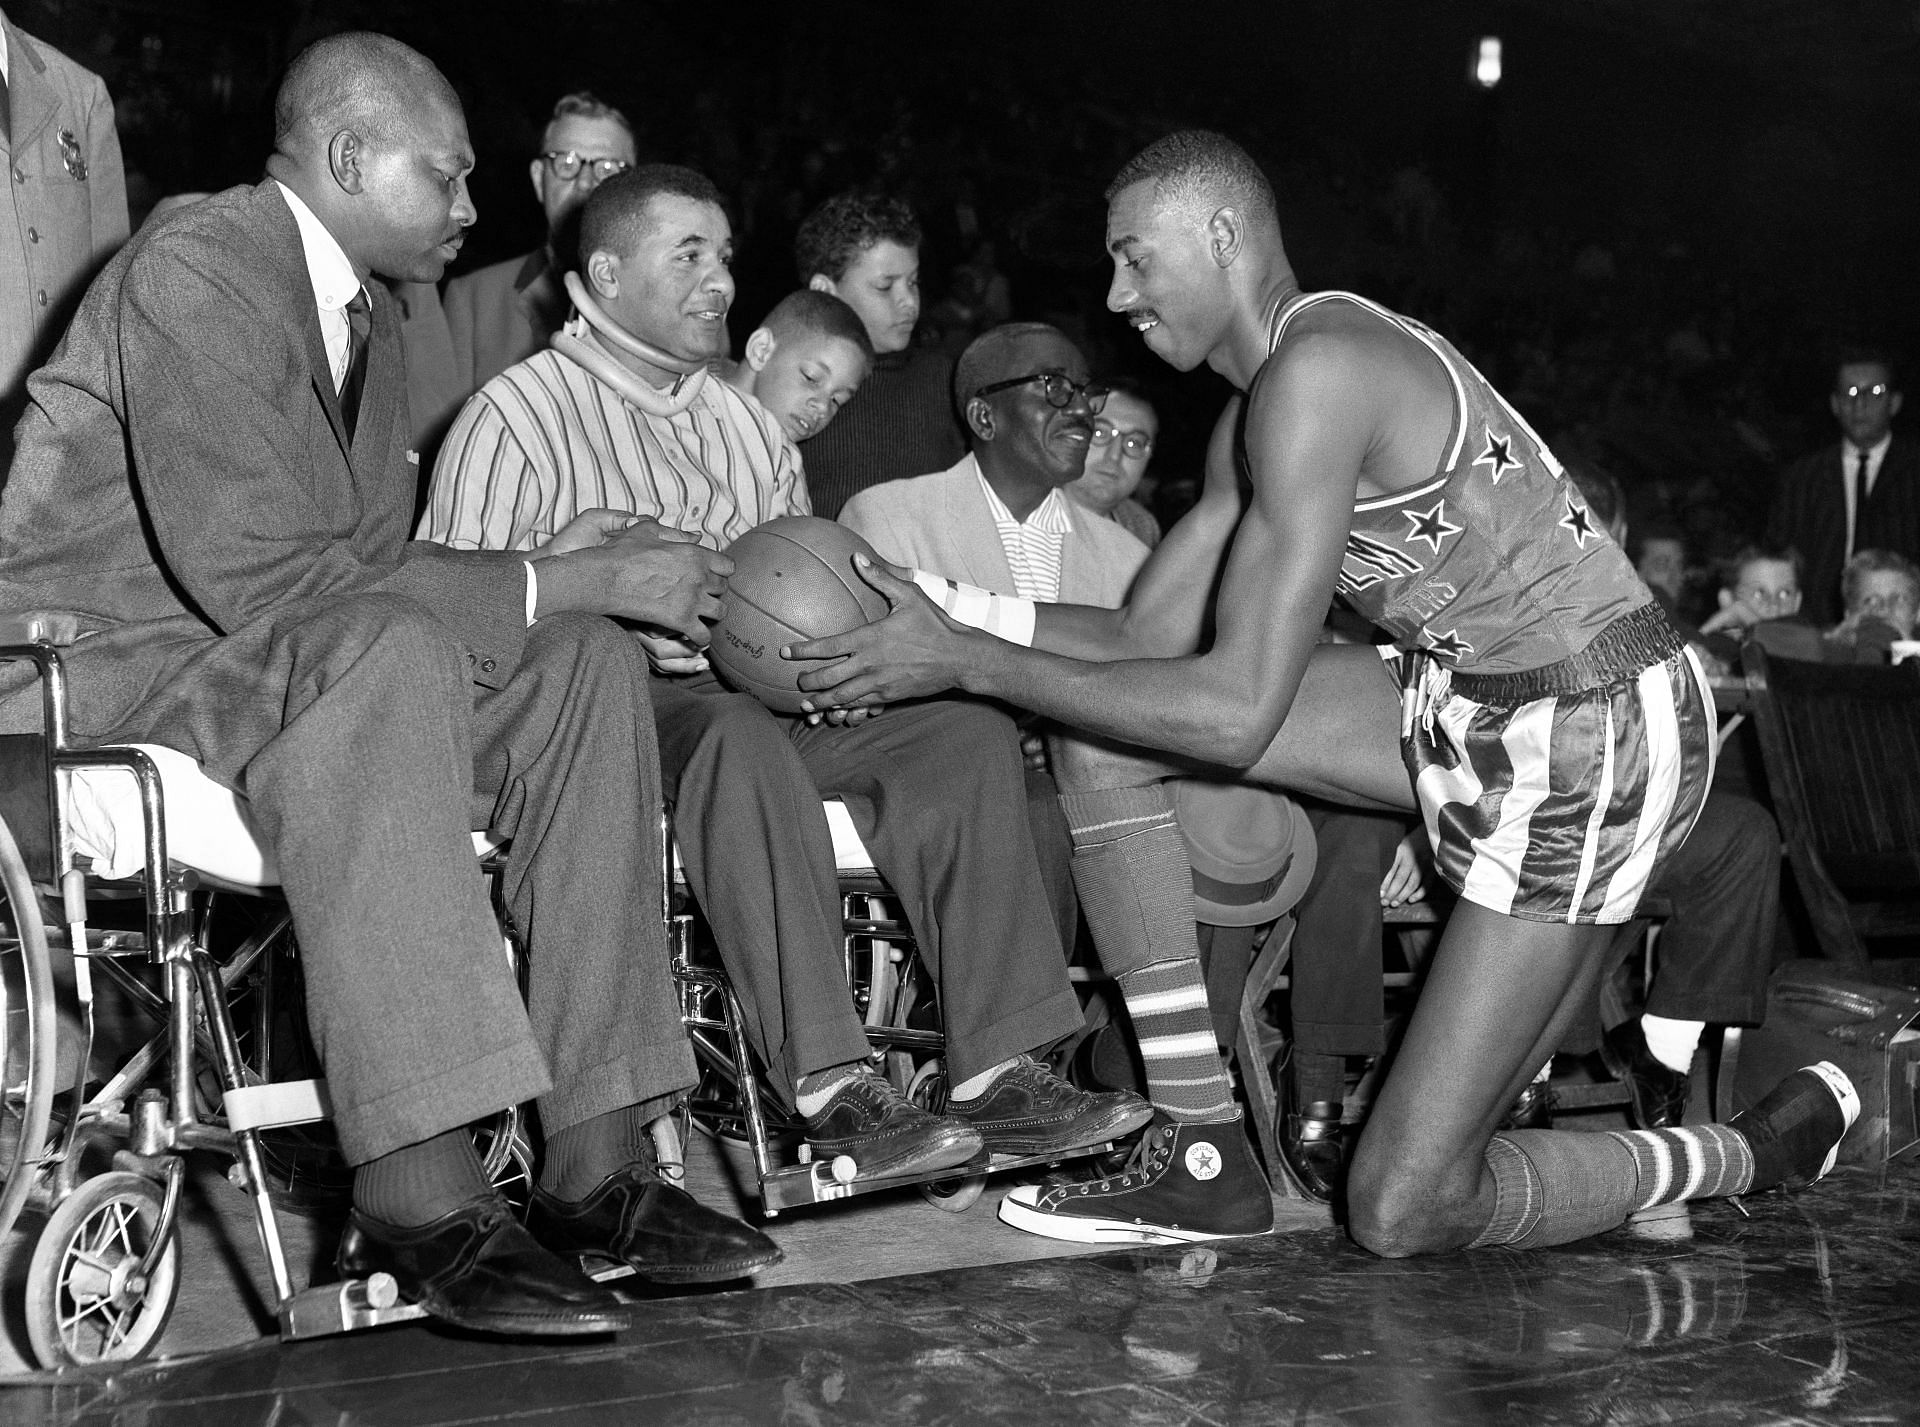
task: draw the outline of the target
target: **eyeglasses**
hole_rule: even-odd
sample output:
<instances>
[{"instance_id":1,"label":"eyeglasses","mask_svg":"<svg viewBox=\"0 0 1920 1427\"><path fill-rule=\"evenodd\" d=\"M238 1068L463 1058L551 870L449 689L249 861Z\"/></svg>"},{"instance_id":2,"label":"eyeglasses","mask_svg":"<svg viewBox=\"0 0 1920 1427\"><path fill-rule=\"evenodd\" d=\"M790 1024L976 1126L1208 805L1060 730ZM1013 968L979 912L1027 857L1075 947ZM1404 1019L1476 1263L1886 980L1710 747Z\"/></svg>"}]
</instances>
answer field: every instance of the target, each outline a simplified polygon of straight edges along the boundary
<instances>
[{"instance_id":1,"label":"eyeglasses","mask_svg":"<svg viewBox=\"0 0 1920 1427\"><path fill-rule=\"evenodd\" d=\"M589 159L572 150L543 152L540 156L548 165L553 174L560 180L571 181L579 175L584 167L589 170L595 183L602 182L632 166L624 159L606 157Z\"/></svg>"},{"instance_id":2,"label":"eyeglasses","mask_svg":"<svg viewBox=\"0 0 1920 1427\"><path fill-rule=\"evenodd\" d=\"M1062 371L1033 373L989 384L976 390L973 396L981 397L1037 381L1043 383L1045 400L1055 409L1064 409L1072 405L1076 397L1084 397L1091 411L1097 414L1104 407L1110 388L1097 381L1075 382Z\"/></svg>"},{"instance_id":3,"label":"eyeglasses","mask_svg":"<svg viewBox=\"0 0 1920 1427\"><path fill-rule=\"evenodd\" d=\"M1104 423L1099 423L1091 438L1091 445L1097 448L1107 446L1117 438L1125 456L1132 458L1143 458L1151 454L1154 446L1154 438L1145 432L1137 431L1122 432Z\"/></svg>"},{"instance_id":4,"label":"eyeglasses","mask_svg":"<svg viewBox=\"0 0 1920 1427\"><path fill-rule=\"evenodd\" d=\"M1836 396L1841 401L1851 403L1882 400L1889 394L1890 388L1887 383L1878 383L1866 387L1855 385L1837 389Z\"/></svg>"},{"instance_id":5,"label":"eyeglasses","mask_svg":"<svg viewBox=\"0 0 1920 1427\"><path fill-rule=\"evenodd\" d=\"M1799 589L1770 589L1743 586L1735 588L1736 599L1752 608L1761 609L1777 608L1798 600L1800 596Z\"/></svg>"}]
</instances>

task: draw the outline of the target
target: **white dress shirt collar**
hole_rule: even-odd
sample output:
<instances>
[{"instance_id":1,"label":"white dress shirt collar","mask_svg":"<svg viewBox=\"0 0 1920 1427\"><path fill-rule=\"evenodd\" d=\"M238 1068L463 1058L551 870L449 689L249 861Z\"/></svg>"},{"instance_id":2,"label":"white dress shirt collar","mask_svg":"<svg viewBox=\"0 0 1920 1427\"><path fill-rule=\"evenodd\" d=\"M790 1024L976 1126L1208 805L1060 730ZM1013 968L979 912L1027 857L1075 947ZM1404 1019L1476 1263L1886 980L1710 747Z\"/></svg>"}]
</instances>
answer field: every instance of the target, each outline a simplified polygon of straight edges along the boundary
<instances>
[{"instance_id":1,"label":"white dress shirt collar","mask_svg":"<svg viewBox=\"0 0 1920 1427\"><path fill-rule=\"evenodd\" d=\"M321 221L295 192L276 179L276 183L298 226L332 378L337 391L344 378L350 351L349 322L344 308L363 288L345 251Z\"/></svg>"},{"instance_id":2,"label":"white dress shirt collar","mask_svg":"<svg viewBox=\"0 0 1920 1427\"><path fill-rule=\"evenodd\" d=\"M997 524L1026 527L1053 535L1064 535L1072 532L1073 526L1069 505L1062 487L1053 488L1038 506L1023 520L1016 519L979 468L975 461L975 473Z\"/></svg>"}]
</instances>

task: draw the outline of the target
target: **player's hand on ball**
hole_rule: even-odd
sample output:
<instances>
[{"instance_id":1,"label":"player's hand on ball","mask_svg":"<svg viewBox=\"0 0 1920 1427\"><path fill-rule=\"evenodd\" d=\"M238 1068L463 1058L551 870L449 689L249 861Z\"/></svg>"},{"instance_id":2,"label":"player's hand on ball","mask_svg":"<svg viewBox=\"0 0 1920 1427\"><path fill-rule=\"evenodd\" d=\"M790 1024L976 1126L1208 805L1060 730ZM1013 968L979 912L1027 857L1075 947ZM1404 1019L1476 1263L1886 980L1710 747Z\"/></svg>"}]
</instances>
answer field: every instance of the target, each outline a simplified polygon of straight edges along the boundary
<instances>
[{"instance_id":1,"label":"player's hand on ball","mask_svg":"<svg viewBox=\"0 0 1920 1427\"><path fill-rule=\"evenodd\" d=\"M894 567L856 555L853 565L865 581L886 598L891 610L885 618L835 636L788 645L781 652L788 659L831 659L834 663L802 674L798 681L810 713L849 708L863 709L942 692L958 684L971 632L942 613L910 579L894 573Z\"/></svg>"}]
</instances>

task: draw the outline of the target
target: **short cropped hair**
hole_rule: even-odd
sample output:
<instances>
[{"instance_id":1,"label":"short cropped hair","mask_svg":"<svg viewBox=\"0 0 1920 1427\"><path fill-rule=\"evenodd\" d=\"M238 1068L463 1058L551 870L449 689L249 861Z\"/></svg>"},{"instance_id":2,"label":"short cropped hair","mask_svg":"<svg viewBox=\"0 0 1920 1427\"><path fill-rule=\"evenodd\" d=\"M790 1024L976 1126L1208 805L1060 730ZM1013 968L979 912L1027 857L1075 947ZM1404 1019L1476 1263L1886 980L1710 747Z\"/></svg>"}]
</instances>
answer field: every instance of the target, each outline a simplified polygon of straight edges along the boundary
<instances>
[{"instance_id":1,"label":"short cropped hair","mask_svg":"<svg viewBox=\"0 0 1920 1427\"><path fill-rule=\"evenodd\" d=\"M563 96L556 102L543 132L542 143L544 147L549 141L546 137L559 122L568 118L604 119L617 123L632 137L635 131L632 124L621 110L607 103L588 90L579 90Z\"/></svg>"},{"instance_id":2,"label":"short cropped hair","mask_svg":"<svg viewBox=\"0 0 1920 1427\"><path fill-rule=\"evenodd\" d=\"M1843 602L1849 611L1856 603L1861 582L1867 574L1889 571L1903 576L1920 599L1920 566L1899 553L1882 549L1865 549L1856 553L1845 566L1842 577Z\"/></svg>"},{"instance_id":3,"label":"short cropped hair","mask_svg":"<svg viewBox=\"0 0 1920 1427\"><path fill-rule=\"evenodd\" d=\"M1215 208L1227 203L1240 208L1250 217L1277 223L1277 206L1273 187L1256 162L1239 144L1217 132L1199 129L1176 131L1154 142L1123 166L1104 192L1109 203L1123 190L1145 180L1153 181L1155 201L1204 202Z\"/></svg>"},{"instance_id":4,"label":"short cropped hair","mask_svg":"<svg viewBox=\"0 0 1920 1427\"><path fill-rule=\"evenodd\" d=\"M1896 392L1901 391L1901 373L1893 355L1887 349L1861 344L1849 344L1839 348L1833 366L1833 375L1837 387L1840 370L1849 365L1878 365L1888 373L1889 390Z\"/></svg>"},{"instance_id":5,"label":"short cropped hair","mask_svg":"<svg viewBox=\"0 0 1920 1427\"><path fill-rule=\"evenodd\" d=\"M804 284L819 274L837 283L863 252L882 242L893 242L905 248L918 250L923 237L922 230L911 208L898 198L867 192L847 192L827 199L803 220L795 237L795 258L799 282Z\"/></svg>"},{"instance_id":6,"label":"short cropped hair","mask_svg":"<svg viewBox=\"0 0 1920 1427\"><path fill-rule=\"evenodd\" d=\"M593 191L582 211L579 249L583 263L586 256L601 249L622 254L631 253L647 231L646 206L657 195L681 197L725 209L725 199L712 181L698 171L679 165L656 163L639 165L608 178Z\"/></svg>"},{"instance_id":7,"label":"short cropped hair","mask_svg":"<svg viewBox=\"0 0 1920 1427\"><path fill-rule=\"evenodd\" d=\"M1610 527L1620 518L1624 507L1624 493L1617 479L1611 474L1590 463L1568 461L1563 463L1567 473L1581 493L1590 510L1598 517L1602 525Z\"/></svg>"},{"instance_id":8,"label":"short cropped hair","mask_svg":"<svg viewBox=\"0 0 1920 1427\"><path fill-rule=\"evenodd\" d=\"M274 145L278 151L290 154L303 143L324 142L344 128L381 142L392 141L398 114L415 111L433 97L458 106L457 96L441 72L422 54L390 36L364 31L352 31L325 37L307 46L291 62L277 91L274 106Z\"/></svg>"},{"instance_id":9,"label":"short cropped hair","mask_svg":"<svg viewBox=\"0 0 1920 1427\"><path fill-rule=\"evenodd\" d=\"M758 325L769 331L777 342L796 335L836 338L853 343L870 362L876 356L864 323L848 304L831 294L802 288L781 299Z\"/></svg>"},{"instance_id":10,"label":"short cropped hair","mask_svg":"<svg viewBox=\"0 0 1920 1427\"><path fill-rule=\"evenodd\" d=\"M953 397L956 408L964 412L968 403L980 388L1011 374L1006 369L1012 349L1022 340L1036 335L1049 334L1065 338L1065 334L1052 325L1038 322L1016 322L999 325L976 337L962 353L956 364L953 380Z\"/></svg>"},{"instance_id":11,"label":"short cropped hair","mask_svg":"<svg viewBox=\"0 0 1920 1427\"><path fill-rule=\"evenodd\" d=\"M1796 581L1804 587L1805 573L1805 559L1801 552L1793 545L1764 542L1744 545L1729 559L1720 563L1720 576L1723 587L1730 590L1737 586L1741 573L1748 565L1760 561L1790 564Z\"/></svg>"}]
</instances>

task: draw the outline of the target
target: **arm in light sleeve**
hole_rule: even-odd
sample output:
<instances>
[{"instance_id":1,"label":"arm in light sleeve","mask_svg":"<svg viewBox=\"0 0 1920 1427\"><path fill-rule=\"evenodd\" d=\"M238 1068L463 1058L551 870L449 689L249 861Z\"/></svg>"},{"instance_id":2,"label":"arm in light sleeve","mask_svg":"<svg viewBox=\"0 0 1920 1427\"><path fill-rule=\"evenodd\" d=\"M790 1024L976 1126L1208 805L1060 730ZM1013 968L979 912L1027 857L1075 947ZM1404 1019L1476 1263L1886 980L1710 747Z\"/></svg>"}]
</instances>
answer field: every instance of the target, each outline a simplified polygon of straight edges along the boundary
<instances>
[{"instance_id":1,"label":"arm in light sleeve","mask_svg":"<svg viewBox=\"0 0 1920 1427\"><path fill-rule=\"evenodd\" d=\"M813 515L810 497L801 458L794 443L782 436L776 449L773 486L774 490L773 508L776 515Z\"/></svg>"},{"instance_id":2,"label":"arm in light sleeve","mask_svg":"<svg viewBox=\"0 0 1920 1427\"><path fill-rule=\"evenodd\" d=\"M534 459L516 436L495 399L484 390L468 400L444 442L435 466L418 537L460 549L516 550L533 548L550 526L556 486L551 472Z\"/></svg>"}]
</instances>

